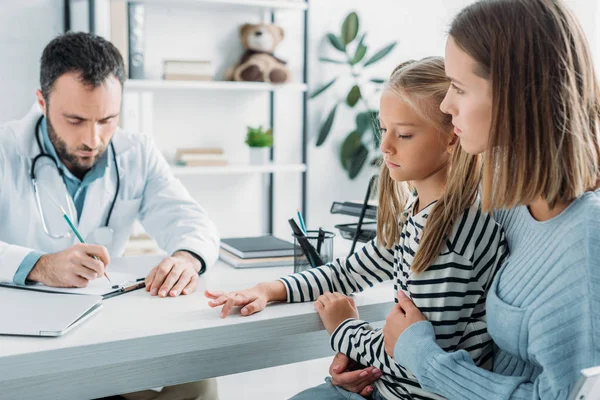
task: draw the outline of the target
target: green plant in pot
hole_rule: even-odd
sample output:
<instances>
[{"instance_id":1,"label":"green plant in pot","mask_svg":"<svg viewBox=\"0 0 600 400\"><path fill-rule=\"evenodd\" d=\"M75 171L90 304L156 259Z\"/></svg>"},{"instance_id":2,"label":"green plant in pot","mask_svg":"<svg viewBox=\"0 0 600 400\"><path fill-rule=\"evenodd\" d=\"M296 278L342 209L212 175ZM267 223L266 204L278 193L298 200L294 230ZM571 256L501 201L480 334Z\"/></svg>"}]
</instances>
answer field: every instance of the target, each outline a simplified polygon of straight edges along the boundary
<instances>
[{"instance_id":1,"label":"green plant in pot","mask_svg":"<svg viewBox=\"0 0 600 400\"><path fill-rule=\"evenodd\" d=\"M248 127L245 143L250 147L250 164L255 165L263 165L269 163L270 159L270 150L273 144L273 138L272 129L263 130L262 126L257 127Z\"/></svg>"},{"instance_id":2,"label":"green plant in pot","mask_svg":"<svg viewBox=\"0 0 600 400\"><path fill-rule=\"evenodd\" d=\"M370 165L377 165L380 157L376 156L380 141L377 125L377 107L373 107L373 100L364 94L369 92L376 93L380 92L385 80L378 78L365 78L368 68L378 62L389 54L398 43L393 42L376 51L371 53L365 40L367 33L359 33L359 17L355 12L351 12L343 21L340 36L330 33L326 37L327 41L340 55L334 59L325 57L319 57L320 62L337 64L341 70L337 76L311 94L311 99L321 95L345 77L350 78L351 85L344 97L337 99L334 105L327 115L319 130L316 143L317 148L323 144L332 130L338 108L344 104L354 111L355 121L355 126L347 135L340 149L340 160L350 179L354 179L360 172L371 155Z\"/></svg>"}]
</instances>

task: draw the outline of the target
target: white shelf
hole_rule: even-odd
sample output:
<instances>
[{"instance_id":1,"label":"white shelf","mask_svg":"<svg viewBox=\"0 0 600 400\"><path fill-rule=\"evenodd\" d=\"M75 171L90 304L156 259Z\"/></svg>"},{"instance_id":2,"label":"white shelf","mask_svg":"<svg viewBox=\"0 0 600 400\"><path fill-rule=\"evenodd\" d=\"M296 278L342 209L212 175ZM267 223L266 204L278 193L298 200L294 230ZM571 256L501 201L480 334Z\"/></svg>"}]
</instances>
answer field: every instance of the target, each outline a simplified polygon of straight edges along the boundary
<instances>
[{"instance_id":1,"label":"white shelf","mask_svg":"<svg viewBox=\"0 0 600 400\"><path fill-rule=\"evenodd\" d=\"M173 173L177 176L210 175L231 175L254 174L258 174L282 172L302 172L306 171L306 164L277 164L255 165L241 165L232 165L220 167L196 167L172 166Z\"/></svg>"},{"instance_id":2,"label":"white shelf","mask_svg":"<svg viewBox=\"0 0 600 400\"><path fill-rule=\"evenodd\" d=\"M260 9L273 11L278 10L305 10L308 8L306 3L299 1L264 0L121 0L119 1L153 4L171 5L175 4L190 5L196 5L200 6L204 4L209 4Z\"/></svg>"},{"instance_id":3,"label":"white shelf","mask_svg":"<svg viewBox=\"0 0 600 400\"><path fill-rule=\"evenodd\" d=\"M178 90L182 89L197 90L220 90L243 91L262 91L266 92L273 91L282 91L286 90L302 92L307 91L307 85L300 83L274 84L258 82L244 82L222 81L188 81L166 80L140 80L130 79L125 82L125 90Z\"/></svg>"}]
</instances>

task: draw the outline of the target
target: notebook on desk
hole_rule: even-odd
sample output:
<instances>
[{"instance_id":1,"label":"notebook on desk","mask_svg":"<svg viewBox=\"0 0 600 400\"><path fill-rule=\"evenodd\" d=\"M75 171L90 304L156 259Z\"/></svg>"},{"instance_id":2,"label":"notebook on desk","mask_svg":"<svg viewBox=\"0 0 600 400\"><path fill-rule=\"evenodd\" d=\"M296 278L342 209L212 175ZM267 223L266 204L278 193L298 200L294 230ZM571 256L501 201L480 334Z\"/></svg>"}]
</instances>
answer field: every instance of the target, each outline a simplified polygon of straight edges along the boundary
<instances>
[{"instance_id":1,"label":"notebook on desk","mask_svg":"<svg viewBox=\"0 0 600 400\"><path fill-rule=\"evenodd\" d=\"M112 282L109 282L104 276L89 282L88 286L84 288L59 288L49 287L39 283L25 286L18 286L11 282L0 282L0 286L9 287L16 287L27 290L44 292L70 294L101 296L105 299L137 289L144 287L145 277L139 278L132 274L121 272L113 272L107 271Z\"/></svg>"},{"instance_id":2,"label":"notebook on desk","mask_svg":"<svg viewBox=\"0 0 600 400\"><path fill-rule=\"evenodd\" d=\"M238 257L244 259L258 258L277 257L293 257L294 253L294 247L293 243L280 239L270 235L264 235L266 236L252 237L227 238L221 239L221 248Z\"/></svg>"},{"instance_id":3,"label":"notebook on desk","mask_svg":"<svg viewBox=\"0 0 600 400\"><path fill-rule=\"evenodd\" d=\"M63 335L77 326L100 310L102 303L102 296L77 296L58 293L54 293L26 290L19 288L0 287L0 335L38 336L55 337Z\"/></svg>"},{"instance_id":4,"label":"notebook on desk","mask_svg":"<svg viewBox=\"0 0 600 400\"><path fill-rule=\"evenodd\" d=\"M244 259L230 253L223 249L220 250L219 258L226 263L235 268L250 268L273 267L279 267L294 266L294 257L276 257L256 258Z\"/></svg>"}]
</instances>

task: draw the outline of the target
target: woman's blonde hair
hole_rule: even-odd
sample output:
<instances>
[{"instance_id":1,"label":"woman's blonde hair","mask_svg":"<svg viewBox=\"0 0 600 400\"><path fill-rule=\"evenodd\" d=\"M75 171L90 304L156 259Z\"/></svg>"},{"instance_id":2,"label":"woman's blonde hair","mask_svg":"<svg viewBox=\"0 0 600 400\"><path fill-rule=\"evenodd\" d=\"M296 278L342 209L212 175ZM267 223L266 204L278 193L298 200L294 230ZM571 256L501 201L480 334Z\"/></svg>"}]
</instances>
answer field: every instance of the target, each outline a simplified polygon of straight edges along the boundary
<instances>
[{"instance_id":1,"label":"woman's blonde hair","mask_svg":"<svg viewBox=\"0 0 600 400\"><path fill-rule=\"evenodd\" d=\"M429 213L419 247L410 269L418 273L425 271L438 258L455 223L465 211L476 201L480 179L481 163L480 156L469 155L457 145L452 155L445 192ZM439 107L445 96L450 83L445 73L444 60L440 57L429 57L416 61L412 60L399 65L392 73L386 85L386 90L396 94L422 118L437 128L441 135L452 135L452 128L451 116L441 112ZM407 203L411 187L409 182L397 182L392 179L385 164L381 168L379 183L379 193L377 221L377 241L389 249L398 243L401 231L406 219L403 213Z\"/></svg>"},{"instance_id":2,"label":"woman's blonde hair","mask_svg":"<svg viewBox=\"0 0 600 400\"><path fill-rule=\"evenodd\" d=\"M483 174L482 205L484 210L507 208L530 203L542 197L552 209L558 202L569 202L587 191L598 188L600 160L600 94L588 44L582 29L574 16L560 0L495 0L478 2L462 10L453 21L449 33L457 45L477 62L476 74L491 81L492 93L492 120Z\"/></svg>"}]
</instances>

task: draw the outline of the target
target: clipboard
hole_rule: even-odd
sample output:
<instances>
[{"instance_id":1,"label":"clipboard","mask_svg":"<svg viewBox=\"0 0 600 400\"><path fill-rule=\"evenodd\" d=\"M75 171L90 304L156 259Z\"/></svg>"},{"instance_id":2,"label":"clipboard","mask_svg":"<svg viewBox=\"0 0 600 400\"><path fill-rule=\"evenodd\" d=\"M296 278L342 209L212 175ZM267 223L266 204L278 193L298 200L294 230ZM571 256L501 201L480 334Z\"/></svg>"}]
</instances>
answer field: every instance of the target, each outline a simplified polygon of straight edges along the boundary
<instances>
[{"instance_id":1,"label":"clipboard","mask_svg":"<svg viewBox=\"0 0 600 400\"><path fill-rule=\"evenodd\" d=\"M86 288L59 288L49 287L42 284L38 284L23 286L17 285L11 282L0 282L0 286L9 287L15 287L27 290L55 293L71 294L78 295L91 295L100 296L104 299L115 297L136 290L140 289L145 287L145 277L139 278L129 273L117 272L111 272L111 279L115 284L111 284L106 278L102 277L90 282Z\"/></svg>"}]
</instances>

